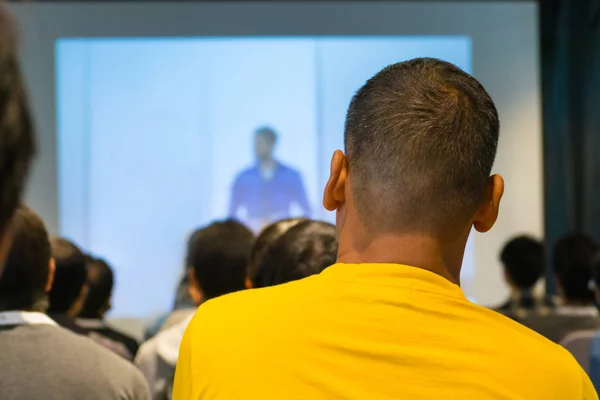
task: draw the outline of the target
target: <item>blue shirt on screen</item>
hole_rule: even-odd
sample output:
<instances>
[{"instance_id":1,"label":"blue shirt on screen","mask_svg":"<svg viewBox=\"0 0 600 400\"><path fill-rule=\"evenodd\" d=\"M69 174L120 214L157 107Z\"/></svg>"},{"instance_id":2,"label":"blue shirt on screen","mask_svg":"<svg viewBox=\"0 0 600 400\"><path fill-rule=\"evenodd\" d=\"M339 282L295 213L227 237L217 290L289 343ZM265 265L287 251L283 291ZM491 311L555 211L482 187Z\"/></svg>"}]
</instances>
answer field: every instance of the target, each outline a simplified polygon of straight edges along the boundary
<instances>
[{"instance_id":1,"label":"blue shirt on screen","mask_svg":"<svg viewBox=\"0 0 600 400\"><path fill-rule=\"evenodd\" d=\"M243 171L236 177L233 187L229 212L230 217L237 217L238 210L242 208L246 210L247 222L252 228L258 228L267 223L286 218L291 216L290 208L293 203L301 208L304 216L310 216L310 210L301 176L299 172L278 162L275 167L270 178L265 178L259 167L255 166Z\"/></svg>"}]
</instances>

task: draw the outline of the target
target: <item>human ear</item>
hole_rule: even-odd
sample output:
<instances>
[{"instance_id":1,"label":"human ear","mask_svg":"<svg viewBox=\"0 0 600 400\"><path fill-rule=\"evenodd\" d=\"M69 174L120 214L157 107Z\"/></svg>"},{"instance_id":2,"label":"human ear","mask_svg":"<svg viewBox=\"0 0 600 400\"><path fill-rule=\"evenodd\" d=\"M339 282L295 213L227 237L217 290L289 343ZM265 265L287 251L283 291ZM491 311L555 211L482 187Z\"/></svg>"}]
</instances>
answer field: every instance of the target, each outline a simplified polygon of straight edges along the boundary
<instances>
[{"instance_id":1,"label":"human ear","mask_svg":"<svg viewBox=\"0 0 600 400\"><path fill-rule=\"evenodd\" d=\"M345 186L348 173L348 164L347 159L341 150L336 150L333 155L330 166L330 175L324 190L323 203L324 208L329 211L333 211L339 208L345 201Z\"/></svg>"},{"instance_id":2,"label":"human ear","mask_svg":"<svg viewBox=\"0 0 600 400\"><path fill-rule=\"evenodd\" d=\"M499 213L500 202L504 192L504 179L499 175L496 174L489 177L488 180L484 199L477 212L473 221L473 227L479 232L483 233L488 231L492 228L496 221Z\"/></svg>"}]
</instances>

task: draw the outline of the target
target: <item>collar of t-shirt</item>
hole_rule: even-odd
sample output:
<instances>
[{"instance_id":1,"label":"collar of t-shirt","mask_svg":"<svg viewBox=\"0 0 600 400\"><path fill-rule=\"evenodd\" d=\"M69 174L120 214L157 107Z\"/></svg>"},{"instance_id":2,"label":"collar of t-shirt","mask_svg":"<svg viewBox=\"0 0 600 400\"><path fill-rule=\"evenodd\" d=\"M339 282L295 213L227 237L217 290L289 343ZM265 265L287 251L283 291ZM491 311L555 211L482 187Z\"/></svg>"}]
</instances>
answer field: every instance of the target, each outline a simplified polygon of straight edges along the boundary
<instances>
[{"instance_id":1,"label":"collar of t-shirt","mask_svg":"<svg viewBox=\"0 0 600 400\"><path fill-rule=\"evenodd\" d=\"M4 312L0 312L0 326L23 325L48 325L57 326L56 322L55 322L45 314L40 312L16 311L6 311Z\"/></svg>"}]
</instances>

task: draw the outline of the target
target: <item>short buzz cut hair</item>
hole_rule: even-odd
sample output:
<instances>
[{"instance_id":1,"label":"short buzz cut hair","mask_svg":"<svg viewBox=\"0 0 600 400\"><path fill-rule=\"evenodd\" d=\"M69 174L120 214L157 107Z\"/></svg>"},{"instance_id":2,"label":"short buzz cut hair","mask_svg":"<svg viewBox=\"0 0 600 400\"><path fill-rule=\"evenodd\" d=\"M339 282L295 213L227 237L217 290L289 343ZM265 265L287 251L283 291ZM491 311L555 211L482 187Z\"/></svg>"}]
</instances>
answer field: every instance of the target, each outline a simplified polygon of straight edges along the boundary
<instances>
[{"instance_id":1,"label":"short buzz cut hair","mask_svg":"<svg viewBox=\"0 0 600 400\"><path fill-rule=\"evenodd\" d=\"M268 126L264 126L259 128L255 131L255 135L258 137L263 137L272 143L276 143L277 141L277 135L276 131L272 128Z\"/></svg>"},{"instance_id":2,"label":"short buzz cut hair","mask_svg":"<svg viewBox=\"0 0 600 400\"><path fill-rule=\"evenodd\" d=\"M499 135L499 121L497 111L491 98L479 82L457 67L447 62L430 58L418 58L388 66L366 82L353 97L347 113L344 138L349 167L349 178L357 209L362 221L369 231L432 233L438 235L452 232L472 218L484 197L488 178L495 159Z\"/></svg>"},{"instance_id":3,"label":"short buzz cut hair","mask_svg":"<svg viewBox=\"0 0 600 400\"><path fill-rule=\"evenodd\" d=\"M17 46L16 29L11 17L4 6L0 3L0 229L5 229L19 204L31 160L35 152L34 128L19 64L17 56Z\"/></svg>"},{"instance_id":4,"label":"short buzz cut hair","mask_svg":"<svg viewBox=\"0 0 600 400\"><path fill-rule=\"evenodd\" d=\"M34 311L45 312L48 306L48 297L46 289L50 271L49 265L51 257L51 252L48 234L43 222L37 214L22 205L17 210L11 222L14 237L12 246L6 261L4 274L0 279L0 309L4 311Z\"/></svg>"}]
</instances>

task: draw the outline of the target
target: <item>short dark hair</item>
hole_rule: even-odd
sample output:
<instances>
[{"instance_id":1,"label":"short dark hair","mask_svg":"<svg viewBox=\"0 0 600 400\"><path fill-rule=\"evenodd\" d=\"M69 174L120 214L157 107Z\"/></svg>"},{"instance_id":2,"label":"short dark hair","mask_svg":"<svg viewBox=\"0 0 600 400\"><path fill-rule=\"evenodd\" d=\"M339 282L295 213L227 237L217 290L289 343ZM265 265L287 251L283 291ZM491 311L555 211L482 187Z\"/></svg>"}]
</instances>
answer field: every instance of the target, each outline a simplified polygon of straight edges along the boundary
<instances>
[{"instance_id":1,"label":"short dark hair","mask_svg":"<svg viewBox=\"0 0 600 400\"><path fill-rule=\"evenodd\" d=\"M66 313L73 305L78 298L87 280L86 258L83 252L72 242L64 238L51 238L51 243L52 255L55 261L56 268L52 290L50 292L50 303L49 312L60 313Z\"/></svg>"},{"instance_id":2,"label":"short dark hair","mask_svg":"<svg viewBox=\"0 0 600 400\"><path fill-rule=\"evenodd\" d=\"M592 278L592 261L598 249L596 242L590 237L584 234L574 233L565 236L555 243L553 250L553 264L554 272L561 285L566 300L590 302L594 300L594 295L590 285Z\"/></svg>"},{"instance_id":3,"label":"short dark hair","mask_svg":"<svg viewBox=\"0 0 600 400\"><path fill-rule=\"evenodd\" d=\"M354 96L348 110L345 129L345 147L349 165L349 177L358 212L367 229L390 232L413 231L441 234L456 230L458 225L464 224L473 216L484 197L487 182L495 157L499 135L499 123L497 111L491 98L479 82L457 67L447 62L430 58L419 58L388 66L366 82Z\"/></svg>"},{"instance_id":4,"label":"short dark hair","mask_svg":"<svg viewBox=\"0 0 600 400\"><path fill-rule=\"evenodd\" d=\"M194 239L190 259L197 280L206 300L244 289L247 266L254 239L253 233L246 227L240 223L232 220L215 222L193 234Z\"/></svg>"},{"instance_id":5,"label":"short dark hair","mask_svg":"<svg viewBox=\"0 0 600 400\"><path fill-rule=\"evenodd\" d=\"M97 318L102 317L102 313L107 303L111 296L114 284L114 275L112 269L105 260L88 256L86 261L87 273L88 292L81 312L79 316L83 318Z\"/></svg>"},{"instance_id":6,"label":"short dark hair","mask_svg":"<svg viewBox=\"0 0 600 400\"><path fill-rule=\"evenodd\" d=\"M5 8L0 3L0 194L0 229L4 229L18 206L31 160L35 152L34 128L23 81L17 56L17 49L16 30L11 18Z\"/></svg>"},{"instance_id":7,"label":"short dark hair","mask_svg":"<svg viewBox=\"0 0 600 400\"><path fill-rule=\"evenodd\" d=\"M254 283L256 288L278 285L307 277L319 273L327 267L335 263L337 257L338 245L335 226L324 221L303 221L292 227L279 237L268 249L262 261Z\"/></svg>"},{"instance_id":8,"label":"short dark hair","mask_svg":"<svg viewBox=\"0 0 600 400\"><path fill-rule=\"evenodd\" d=\"M5 271L0 280L0 310L13 310L46 311L48 304L48 299L46 291L46 286L48 279L51 254L48 234L43 223L37 214L22 205L17 210L11 222L14 237L12 246L5 265Z\"/></svg>"},{"instance_id":9,"label":"short dark hair","mask_svg":"<svg viewBox=\"0 0 600 400\"><path fill-rule=\"evenodd\" d=\"M255 132L256 137L260 136L263 137L272 143L276 143L277 139L277 134L273 128L266 126L258 128Z\"/></svg>"},{"instance_id":10,"label":"short dark hair","mask_svg":"<svg viewBox=\"0 0 600 400\"><path fill-rule=\"evenodd\" d=\"M500 258L506 272L516 286L521 289L529 289L533 287L542 276L544 272L544 249L541 242L529 236L519 236L510 240L504 247L501 252Z\"/></svg>"},{"instance_id":11,"label":"short dark hair","mask_svg":"<svg viewBox=\"0 0 600 400\"><path fill-rule=\"evenodd\" d=\"M252 250L248 267L247 277L254 281L261 263L270 245L274 243L279 237L289 229L305 219L300 218L290 218L275 222L263 228L255 240Z\"/></svg>"}]
</instances>

